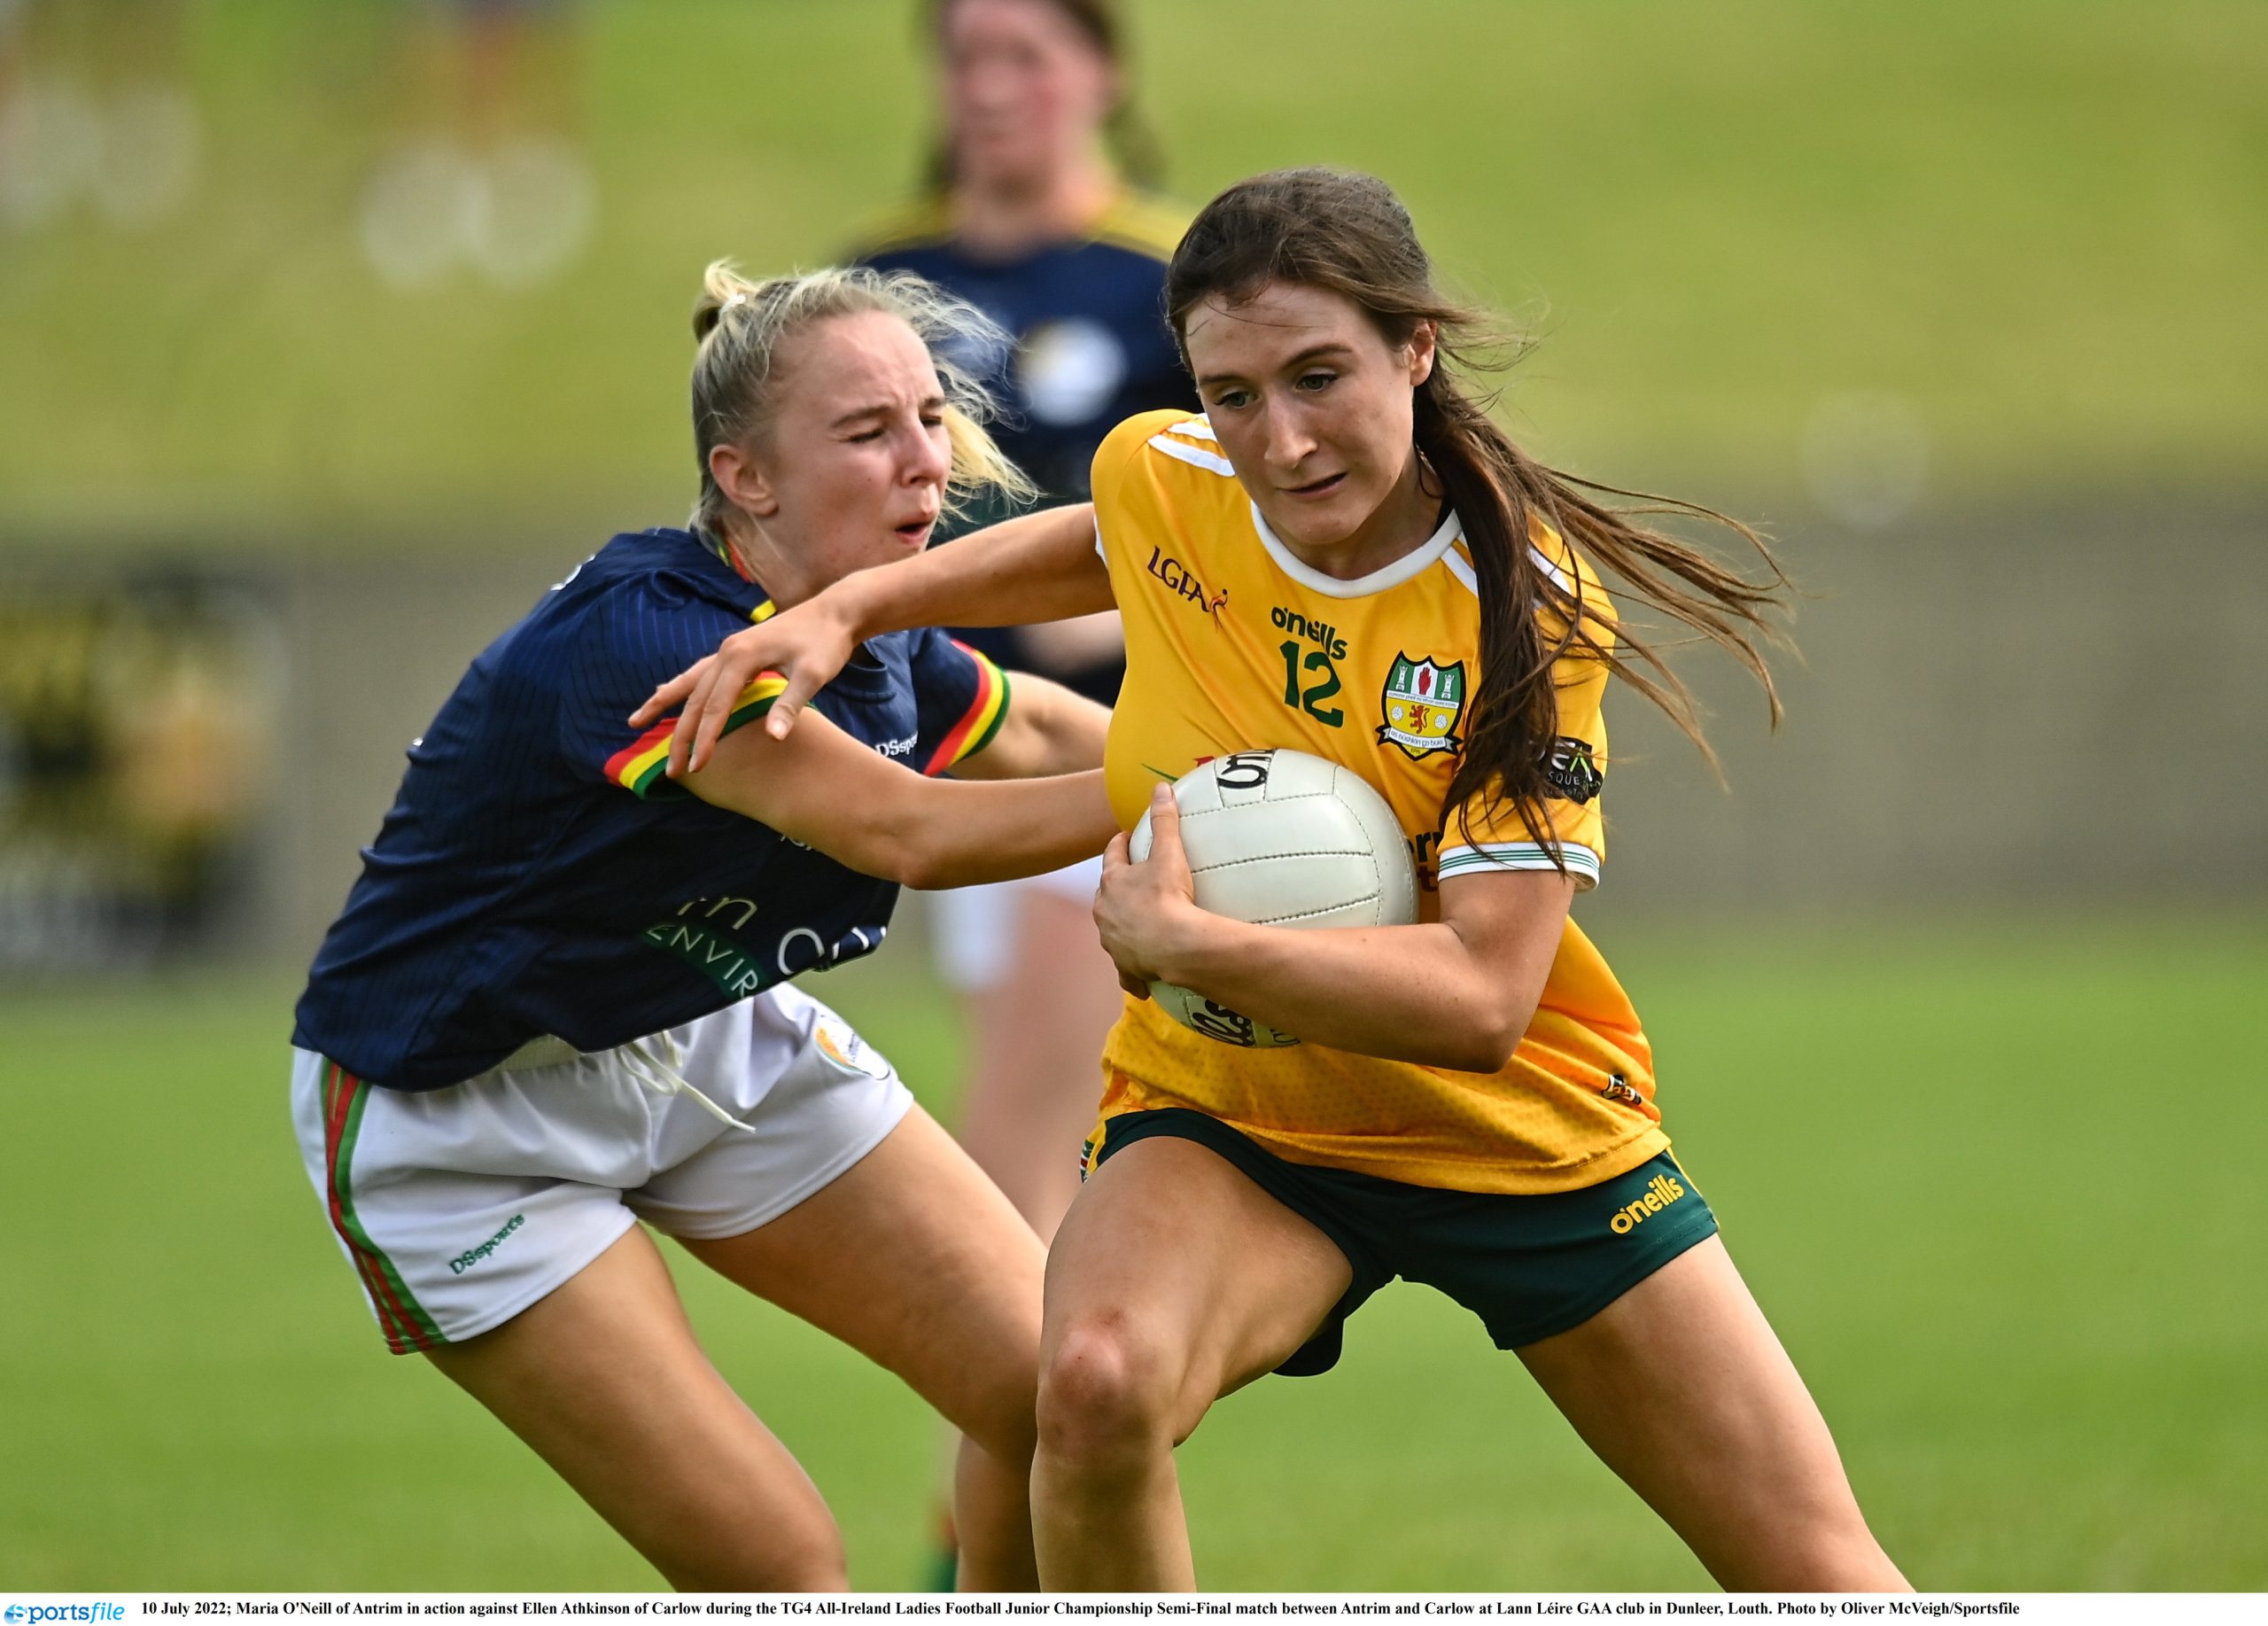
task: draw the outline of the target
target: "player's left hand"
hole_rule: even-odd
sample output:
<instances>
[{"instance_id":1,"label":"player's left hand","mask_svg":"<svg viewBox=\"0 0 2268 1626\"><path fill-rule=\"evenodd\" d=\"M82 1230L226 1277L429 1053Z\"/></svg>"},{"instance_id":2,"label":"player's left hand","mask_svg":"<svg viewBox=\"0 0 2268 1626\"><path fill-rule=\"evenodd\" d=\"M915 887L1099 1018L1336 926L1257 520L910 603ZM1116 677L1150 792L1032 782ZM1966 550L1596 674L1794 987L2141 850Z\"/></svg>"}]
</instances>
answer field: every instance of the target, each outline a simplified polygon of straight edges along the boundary
<instances>
[{"instance_id":1,"label":"player's left hand","mask_svg":"<svg viewBox=\"0 0 2268 1626\"><path fill-rule=\"evenodd\" d=\"M1103 876L1094 904L1094 915L1102 943L1116 965L1123 988L1138 997L1148 998L1148 984L1161 976L1160 966L1170 956L1179 931L1196 907L1192 876L1178 833L1178 808L1170 785L1157 786L1148 812L1153 842L1148 858L1138 863L1130 860L1128 836L1115 836L1105 854Z\"/></svg>"}]
</instances>

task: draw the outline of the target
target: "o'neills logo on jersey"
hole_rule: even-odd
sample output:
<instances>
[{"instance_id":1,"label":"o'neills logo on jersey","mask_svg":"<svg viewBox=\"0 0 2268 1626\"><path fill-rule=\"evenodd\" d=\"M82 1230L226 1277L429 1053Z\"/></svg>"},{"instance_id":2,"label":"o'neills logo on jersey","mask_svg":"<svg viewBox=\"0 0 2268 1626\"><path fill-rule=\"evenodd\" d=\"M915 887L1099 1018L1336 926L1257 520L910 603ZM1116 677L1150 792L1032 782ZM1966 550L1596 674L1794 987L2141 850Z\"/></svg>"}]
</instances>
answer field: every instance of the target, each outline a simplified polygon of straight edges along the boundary
<instances>
[{"instance_id":1,"label":"o'neills logo on jersey","mask_svg":"<svg viewBox=\"0 0 2268 1626\"><path fill-rule=\"evenodd\" d=\"M1146 567L1148 573L1158 579L1172 591L1206 614L1213 615L1225 603L1228 595L1226 589L1210 596L1201 582L1178 560L1162 554L1161 549L1154 547Z\"/></svg>"},{"instance_id":2,"label":"o'neills logo on jersey","mask_svg":"<svg viewBox=\"0 0 2268 1626\"><path fill-rule=\"evenodd\" d=\"M1271 611L1271 623L1277 628L1313 642L1332 660L1346 660L1348 653L1348 642L1332 624L1315 621L1298 612L1278 606Z\"/></svg>"},{"instance_id":3,"label":"o'neills logo on jersey","mask_svg":"<svg viewBox=\"0 0 2268 1626\"><path fill-rule=\"evenodd\" d=\"M1618 1234L1627 1234L1651 1216L1659 1212L1687 1194L1687 1189L1677 1179L1661 1174L1651 1181L1644 1195L1617 1211L1610 1220L1610 1229Z\"/></svg>"},{"instance_id":4,"label":"o'neills logo on jersey","mask_svg":"<svg viewBox=\"0 0 2268 1626\"><path fill-rule=\"evenodd\" d=\"M1443 667L1433 660L1398 654L1385 681L1380 705L1386 720L1378 731L1378 740L1396 744L1412 759L1461 749L1462 742L1454 732L1466 698L1465 663L1460 661Z\"/></svg>"}]
</instances>

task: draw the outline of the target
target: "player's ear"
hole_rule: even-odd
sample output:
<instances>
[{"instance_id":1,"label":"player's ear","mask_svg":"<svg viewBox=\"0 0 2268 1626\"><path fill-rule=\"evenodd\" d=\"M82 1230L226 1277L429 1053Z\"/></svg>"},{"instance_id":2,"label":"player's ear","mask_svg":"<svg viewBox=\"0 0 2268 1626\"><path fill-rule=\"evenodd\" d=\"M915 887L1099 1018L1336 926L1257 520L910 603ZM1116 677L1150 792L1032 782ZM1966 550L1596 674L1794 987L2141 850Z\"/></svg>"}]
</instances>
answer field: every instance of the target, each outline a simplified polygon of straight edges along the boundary
<instances>
[{"instance_id":1,"label":"player's ear","mask_svg":"<svg viewBox=\"0 0 2268 1626\"><path fill-rule=\"evenodd\" d=\"M1410 385L1413 389L1423 385L1431 376L1436 359L1438 327L1434 322L1427 320L1418 323L1407 346Z\"/></svg>"},{"instance_id":2,"label":"player's ear","mask_svg":"<svg viewBox=\"0 0 2268 1626\"><path fill-rule=\"evenodd\" d=\"M727 442L712 447L709 454L709 469L720 491L736 506L757 517L769 517L779 510L777 495L760 465L742 447Z\"/></svg>"}]
</instances>

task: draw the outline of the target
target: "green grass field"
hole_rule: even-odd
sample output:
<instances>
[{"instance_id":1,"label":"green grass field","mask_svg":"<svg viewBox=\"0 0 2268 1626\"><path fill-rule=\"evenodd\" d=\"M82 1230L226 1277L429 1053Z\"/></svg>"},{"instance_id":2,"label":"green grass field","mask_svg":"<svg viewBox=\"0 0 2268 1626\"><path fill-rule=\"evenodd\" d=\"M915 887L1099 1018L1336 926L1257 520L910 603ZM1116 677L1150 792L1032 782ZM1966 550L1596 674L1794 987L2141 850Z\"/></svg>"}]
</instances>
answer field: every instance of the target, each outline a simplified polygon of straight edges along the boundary
<instances>
[{"instance_id":1,"label":"green grass field","mask_svg":"<svg viewBox=\"0 0 2268 1626\"><path fill-rule=\"evenodd\" d=\"M1682 1155L1719 1210L1729 1243L1821 1398L1880 1535L1917 1582L1941 1589L2268 1589L2267 1392L2258 1380L2268 1322L2258 1256L2268 1198L2258 1168L2268 1115L2249 1011L2268 976L2268 930L2256 917L2197 922L2058 920L2036 925L1608 932L1605 944L1650 1020ZM0 1006L9 1116L1 1144L0 1575L14 1589L644 1588L655 1578L493 1422L419 1362L384 1356L301 1176L282 1106L288 980L190 978L159 987L13 992ZM1182 1454L1203 1580L1215 1588L1687 1588L1706 1579L1647 1512L1605 1474L1465 1315L1419 1289L1392 1288L1355 1320L1340 1370L1321 1380L1270 1380L1225 1403ZM718 1363L807 1463L843 1522L859 1584L898 1588L918 1576L933 1433L918 1402L857 1358L678 1260L683 1286ZM899 950L818 984L936 1097L952 1066L950 1015Z\"/></svg>"},{"instance_id":2,"label":"green grass field","mask_svg":"<svg viewBox=\"0 0 2268 1626\"><path fill-rule=\"evenodd\" d=\"M1193 204L1246 173L1320 160L1375 168L1404 190L1443 264L1546 338L1510 397L1512 418L1541 450L1605 478L1698 485L1700 496L1790 490L1805 417L1824 393L1889 390L1910 400L1930 436L1937 494L2249 486L2268 431L2268 335L2255 302L2268 269L2268 21L2250 0L2018 0L1835 7L1784 0L1713 4L1374 0L1141 0L1143 93L1169 152L1172 188ZM909 186L929 116L907 0L695 0L591 5L580 122L603 200L595 243L571 275L532 295L502 295L467 277L415 295L392 293L360 259L353 222L360 188L401 124L397 5L241 0L196 10L186 71L207 119L204 181L193 208L141 237L120 237L83 221L0 241L0 540L13 532L252 533L305 548L457 541L479 520L649 519L686 501L685 317L702 264L726 253L761 270L827 260Z\"/></svg>"}]
</instances>

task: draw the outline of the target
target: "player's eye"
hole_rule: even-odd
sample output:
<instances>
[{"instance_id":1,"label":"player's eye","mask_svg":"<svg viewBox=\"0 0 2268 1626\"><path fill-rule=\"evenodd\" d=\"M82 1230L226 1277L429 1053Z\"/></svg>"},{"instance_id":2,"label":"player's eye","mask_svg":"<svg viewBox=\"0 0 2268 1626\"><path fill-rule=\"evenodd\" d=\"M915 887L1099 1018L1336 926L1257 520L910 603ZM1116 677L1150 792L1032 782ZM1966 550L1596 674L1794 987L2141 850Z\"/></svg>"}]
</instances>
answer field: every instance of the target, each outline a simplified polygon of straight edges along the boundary
<instances>
[{"instance_id":1,"label":"player's eye","mask_svg":"<svg viewBox=\"0 0 2268 1626\"><path fill-rule=\"evenodd\" d=\"M1250 402L1249 392L1234 389L1219 391L1211 399L1210 404L1214 408L1232 411L1240 409Z\"/></svg>"},{"instance_id":2,"label":"player's eye","mask_svg":"<svg viewBox=\"0 0 2268 1626\"><path fill-rule=\"evenodd\" d=\"M1308 393L1319 393L1336 382L1337 374L1317 370L1302 374L1294 386Z\"/></svg>"},{"instance_id":3,"label":"player's eye","mask_svg":"<svg viewBox=\"0 0 2268 1626\"><path fill-rule=\"evenodd\" d=\"M847 438L853 443L867 443L880 440L885 432L883 428L878 426L872 429L854 433Z\"/></svg>"}]
</instances>

